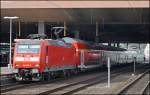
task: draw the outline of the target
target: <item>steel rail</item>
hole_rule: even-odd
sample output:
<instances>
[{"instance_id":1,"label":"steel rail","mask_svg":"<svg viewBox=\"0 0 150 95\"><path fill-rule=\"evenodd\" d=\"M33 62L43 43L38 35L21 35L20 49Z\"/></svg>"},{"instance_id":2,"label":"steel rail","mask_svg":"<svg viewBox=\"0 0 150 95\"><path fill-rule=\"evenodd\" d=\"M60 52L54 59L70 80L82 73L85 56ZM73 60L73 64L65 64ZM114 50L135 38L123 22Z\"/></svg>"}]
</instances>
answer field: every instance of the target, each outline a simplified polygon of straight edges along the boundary
<instances>
[{"instance_id":1,"label":"steel rail","mask_svg":"<svg viewBox=\"0 0 150 95\"><path fill-rule=\"evenodd\" d=\"M5 87L8 87L13 86L19 83L17 82L13 82L15 83L12 83L1 85L0 86L1 89Z\"/></svg>"},{"instance_id":2,"label":"steel rail","mask_svg":"<svg viewBox=\"0 0 150 95\"><path fill-rule=\"evenodd\" d=\"M1 93L8 92L12 90L15 90L28 87L31 86L29 87L36 86L41 84L45 84L52 83L62 80L60 81L65 81L65 79L75 78L74 77L73 75L73 77L65 78L60 78L49 81L40 82L36 83L38 82L29 84L24 84L19 86L7 88L5 89L1 89ZM123 71L121 70L126 71L122 69L126 69L130 67L130 66L126 67L125 67L117 69L118 70L113 72L118 72L119 70ZM84 74L81 73L82 76ZM88 73L88 75L90 74L92 73ZM45 93L47 92L43 92L43 94ZM80 75L76 75L79 76L80 76ZM86 75L87 75L87 74L86 73ZM54 91L54 90L53 89L53 91ZM41 92L41 94L42 94L42 93Z\"/></svg>"},{"instance_id":3,"label":"steel rail","mask_svg":"<svg viewBox=\"0 0 150 95\"><path fill-rule=\"evenodd\" d=\"M1 87L0 91L2 92L0 93L3 93L14 90L23 88L31 86L33 86L37 85L50 83L55 82L62 80L63 80L76 77L76 76L71 76L73 77L66 78L68 77L62 78L53 79L49 81L46 81L42 82L44 81L40 82L33 83L27 84L17 84L13 86L10 85ZM81 73L78 75L77 76L85 75L91 74L92 72L89 73L88 71L86 74ZM88 73L89 74L87 74L87 73Z\"/></svg>"},{"instance_id":4,"label":"steel rail","mask_svg":"<svg viewBox=\"0 0 150 95\"><path fill-rule=\"evenodd\" d=\"M145 93L147 88L150 88L150 81L148 81L146 85L141 91L139 94L140 95L146 95L143 93Z\"/></svg>"},{"instance_id":5,"label":"steel rail","mask_svg":"<svg viewBox=\"0 0 150 95\"><path fill-rule=\"evenodd\" d=\"M48 81L37 82L25 84L20 84L22 83L18 84L14 85L15 86L11 86L4 88L6 87L2 87L0 91L2 92L0 93L4 93L10 91L19 89L24 88L31 86L36 86L37 85L50 83L55 82L59 80L65 79L67 78L57 78L59 79L55 79Z\"/></svg>"},{"instance_id":6,"label":"steel rail","mask_svg":"<svg viewBox=\"0 0 150 95\"><path fill-rule=\"evenodd\" d=\"M130 82L119 90L118 90L116 94L119 95L119 94L123 94L123 92L124 92L128 89L133 85L138 82L141 78L145 76L145 74L147 74L148 73L150 69L147 70L139 76Z\"/></svg>"},{"instance_id":7,"label":"steel rail","mask_svg":"<svg viewBox=\"0 0 150 95\"><path fill-rule=\"evenodd\" d=\"M86 85L73 90L69 92L63 94L63 95L67 95L72 94L75 92L85 88L93 85L98 83L107 79L107 78L106 74L108 73L106 73L104 74L99 76L89 79L75 83L70 84L60 87L50 90L37 94L37 95L41 95L45 94L43 95L52 94L55 92L60 91L67 88L78 85L79 84L87 82L92 82L94 83L90 83ZM128 67L128 68L125 68L117 70L111 73L115 73L116 74L112 74L111 77L115 77L121 74L123 73L120 71L126 72L126 69L128 70L132 70L130 69L128 69L132 67ZM98 80L93 82L93 80L96 80L97 78Z\"/></svg>"},{"instance_id":8,"label":"steel rail","mask_svg":"<svg viewBox=\"0 0 150 95\"><path fill-rule=\"evenodd\" d=\"M92 82L86 85L75 89L67 92L61 95L70 95L76 92L86 88L94 85L98 83L102 83L101 82L106 80L107 79L106 75L103 79L99 80L96 81L92 83ZM124 72L126 72L124 69L123 72L118 72L118 74L115 73L114 76L112 73L111 77L114 78L119 75L120 75ZM105 79L105 77L106 77L106 78Z\"/></svg>"},{"instance_id":9,"label":"steel rail","mask_svg":"<svg viewBox=\"0 0 150 95\"><path fill-rule=\"evenodd\" d=\"M42 84L46 84L56 82L61 80L62 81L70 78L74 78L80 76L88 75L94 73L92 72L89 73L89 72L85 74L81 73L79 75L68 77L59 78L55 79L52 79L48 81L34 82L36 83L22 84L20 83L19 85L19 83L15 85L7 84L9 85L1 85L1 87L0 92L3 93L14 90L23 88L31 86L34 86Z\"/></svg>"}]
</instances>

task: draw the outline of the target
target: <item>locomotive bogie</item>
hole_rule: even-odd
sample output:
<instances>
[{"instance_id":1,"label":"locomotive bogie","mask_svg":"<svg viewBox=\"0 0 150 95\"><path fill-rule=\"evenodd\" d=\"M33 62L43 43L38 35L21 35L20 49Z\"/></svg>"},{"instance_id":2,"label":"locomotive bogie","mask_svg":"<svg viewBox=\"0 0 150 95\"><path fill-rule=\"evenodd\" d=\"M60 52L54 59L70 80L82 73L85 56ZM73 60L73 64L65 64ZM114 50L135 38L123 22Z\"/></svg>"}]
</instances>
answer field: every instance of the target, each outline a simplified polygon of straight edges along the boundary
<instances>
[{"instance_id":1,"label":"locomotive bogie","mask_svg":"<svg viewBox=\"0 0 150 95\"><path fill-rule=\"evenodd\" d=\"M40 74L38 69L17 69L17 72L13 72L15 73L15 77L17 81L32 81L30 80L35 81L39 81L40 79Z\"/></svg>"}]
</instances>

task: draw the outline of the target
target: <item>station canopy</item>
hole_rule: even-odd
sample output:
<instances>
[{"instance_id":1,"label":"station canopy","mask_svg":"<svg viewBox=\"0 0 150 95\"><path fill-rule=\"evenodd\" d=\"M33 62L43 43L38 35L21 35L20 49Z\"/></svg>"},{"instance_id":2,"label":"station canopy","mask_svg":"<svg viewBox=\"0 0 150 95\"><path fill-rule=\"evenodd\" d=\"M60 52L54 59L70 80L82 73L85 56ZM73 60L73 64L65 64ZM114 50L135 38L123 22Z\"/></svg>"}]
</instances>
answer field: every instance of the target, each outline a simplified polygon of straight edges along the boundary
<instances>
[{"instance_id":1,"label":"station canopy","mask_svg":"<svg viewBox=\"0 0 150 95\"><path fill-rule=\"evenodd\" d=\"M131 24L148 23L149 7L149 0L100 0L94 0L96 1L90 0L63 0L52 0L48 1L42 0L35 0L37 1L29 0L24 1L22 0L2 0L1 3L1 17L8 16L18 16L20 21L35 22L39 21L52 22L64 22L64 21L68 23L87 23L92 24L96 22L102 23L104 20L105 24L115 23L124 24L124 23Z\"/></svg>"},{"instance_id":2,"label":"station canopy","mask_svg":"<svg viewBox=\"0 0 150 95\"><path fill-rule=\"evenodd\" d=\"M83 39L90 41L93 41L95 38L96 27L95 27L97 22L99 26L99 41L104 41L108 40L113 41L114 39L119 40L128 41L129 37L127 36L130 36L131 41L135 35L137 35L135 36L133 41L148 41L149 37L148 38L149 32L148 28L149 24L149 8L150 4L149 0L34 0L25 0L27 1L21 0L1 0L1 18L2 22L9 22L9 20L4 20L3 17L6 16L17 16L20 18L13 21L19 22L18 21L25 23L36 23L41 21L47 23L50 27L51 23L53 23L57 25L57 23L61 23L62 24L66 23L66 25L71 27L74 33L74 31L72 27L73 26L78 29L79 27L80 34L80 38ZM85 32L86 34L88 36L85 36Z\"/></svg>"}]
</instances>

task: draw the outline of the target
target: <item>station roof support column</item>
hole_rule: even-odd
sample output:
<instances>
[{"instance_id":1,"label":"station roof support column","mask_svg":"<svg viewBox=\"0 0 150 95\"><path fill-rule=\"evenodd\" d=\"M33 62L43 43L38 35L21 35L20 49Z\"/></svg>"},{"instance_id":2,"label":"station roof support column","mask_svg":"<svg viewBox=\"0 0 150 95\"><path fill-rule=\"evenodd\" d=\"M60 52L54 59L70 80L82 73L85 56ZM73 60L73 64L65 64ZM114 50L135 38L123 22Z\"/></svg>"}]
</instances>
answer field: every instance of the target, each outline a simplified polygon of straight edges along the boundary
<instances>
[{"instance_id":1,"label":"station roof support column","mask_svg":"<svg viewBox=\"0 0 150 95\"><path fill-rule=\"evenodd\" d=\"M79 38L80 33L79 30L76 30L75 33L75 38L79 39L80 37Z\"/></svg>"},{"instance_id":2,"label":"station roof support column","mask_svg":"<svg viewBox=\"0 0 150 95\"><path fill-rule=\"evenodd\" d=\"M97 21L96 24L96 33L95 42L98 43L99 41L99 25Z\"/></svg>"},{"instance_id":3,"label":"station roof support column","mask_svg":"<svg viewBox=\"0 0 150 95\"><path fill-rule=\"evenodd\" d=\"M19 34L18 34L20 38L21 34L21 24L19 20L18 25L18 30Z\"/></svg>"},{"instance_id":4,"label":"station roof support column","mask_svg":"<svg viewBox=\"0 0 150 95\"><path fill-rule=\"evenodd\" d=\"M38 24L38 34L45 34L45 28L44 21L39 21Z\"/></svg>"},{"instance_id":5,"label":"station roof support column","mask_svg":"<svg viewBox=\"0 0 150 95\"><path fill-rule=\"evenodd\" d=\"M64 22L64 38L67 34L66 31L67 25L66 27L66 22Z\"/></svg>"}]
</instances>

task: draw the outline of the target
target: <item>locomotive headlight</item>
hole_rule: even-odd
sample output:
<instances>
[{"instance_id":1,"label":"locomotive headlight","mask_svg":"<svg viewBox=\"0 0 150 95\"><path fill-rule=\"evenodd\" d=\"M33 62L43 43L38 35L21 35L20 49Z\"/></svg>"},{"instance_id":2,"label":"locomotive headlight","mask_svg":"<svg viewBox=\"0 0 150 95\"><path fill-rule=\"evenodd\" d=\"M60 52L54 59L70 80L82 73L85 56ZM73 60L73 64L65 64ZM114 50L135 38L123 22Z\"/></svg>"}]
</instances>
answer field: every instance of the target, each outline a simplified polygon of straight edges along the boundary
<instances>
[{"instance_id":1,"label":"locomotive headlight","mask_svg":"<svg viewBox=\"0 0 150 95\"><path fill-rule=\"evenodd\" d=\"M21 65L15 64L16 68L17 67Z\"/></svg>"},{"instance_id":2,"label":"locomotive headlight","mask_svg":"<svg viewBox=\"0 0 150 95\"><path fill-rule=\"evenodd\" d=\"M35 64L34 67L39 67L39 64Z\"/></svg>"},{"instance_id":3,"label":"locomotive headlight","mask_svg":"<svg viewBox=\"0 0 150 95\"><path fill-rule=\"evenodd\" d=\"M40 71L37 69L32 69L32 73L38 73Z\"/></svg>"}]
</instances>

